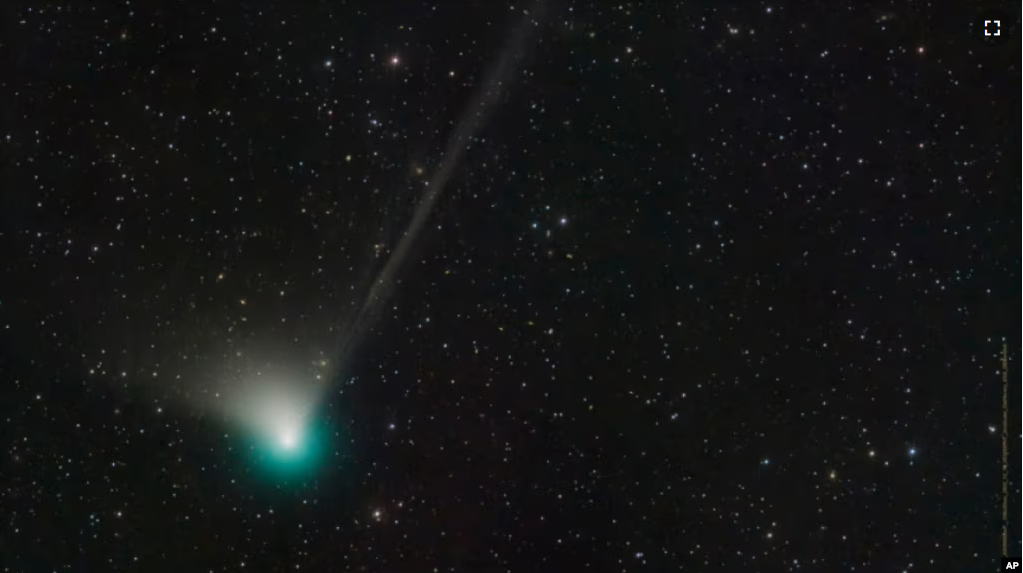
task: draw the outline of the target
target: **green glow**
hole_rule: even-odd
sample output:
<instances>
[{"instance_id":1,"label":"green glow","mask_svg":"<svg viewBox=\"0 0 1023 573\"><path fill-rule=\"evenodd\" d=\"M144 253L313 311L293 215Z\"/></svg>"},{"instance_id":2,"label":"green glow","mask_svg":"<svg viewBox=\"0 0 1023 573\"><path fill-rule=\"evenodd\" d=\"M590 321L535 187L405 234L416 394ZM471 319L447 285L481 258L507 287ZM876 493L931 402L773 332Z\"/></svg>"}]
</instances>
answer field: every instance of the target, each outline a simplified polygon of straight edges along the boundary
<instances>
[{"instance_id":1,"label":"green glow","mask_svg":"<svg viewBox=\"0 0 1023 573\"><path fill-rule=\"evenodd\" d=\"M307 421L303 426L296 426L280 429L273 434L263 433L256 435L250 448L255 464L272 478L288 480L312 477L316 472L327 448L326 436L329 435L321 423Z\"/></svg>"}]
</instances>

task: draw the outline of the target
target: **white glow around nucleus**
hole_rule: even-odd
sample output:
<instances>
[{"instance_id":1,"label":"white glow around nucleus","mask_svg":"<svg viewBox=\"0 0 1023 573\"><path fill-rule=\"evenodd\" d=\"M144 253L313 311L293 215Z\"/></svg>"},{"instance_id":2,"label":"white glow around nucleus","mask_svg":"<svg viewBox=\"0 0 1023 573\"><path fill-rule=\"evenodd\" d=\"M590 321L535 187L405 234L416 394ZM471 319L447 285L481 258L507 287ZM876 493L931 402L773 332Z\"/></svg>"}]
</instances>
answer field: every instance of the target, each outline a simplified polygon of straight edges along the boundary
<instances>
[{"instance_id":1,"label":"white glow around nucleus","mask_svg":"<svg viewBox=\"0 0 1023 573\"><path fill-rule=\"evenodd\" d=\"M300 440L300 436L296 430L290 428L286 428L281 431L279 438L279 442L280 446L287 450L292 450L299 446Z\"/></svg>"},{"instance_id":2,"label":"white glow around nucleus","mask_svg":"<svg viewBox=\"0 0 1023 573\"><path fill-rule=\"evenodd\" d=\"M255 435L261 443L269 445L280 454L300 452L305 444L315 407L315 387L298 379L281 373L270 376L260 376L239 385L223 398L226 413L231 420L249 433Z\"/></svg>"}]
</instances>

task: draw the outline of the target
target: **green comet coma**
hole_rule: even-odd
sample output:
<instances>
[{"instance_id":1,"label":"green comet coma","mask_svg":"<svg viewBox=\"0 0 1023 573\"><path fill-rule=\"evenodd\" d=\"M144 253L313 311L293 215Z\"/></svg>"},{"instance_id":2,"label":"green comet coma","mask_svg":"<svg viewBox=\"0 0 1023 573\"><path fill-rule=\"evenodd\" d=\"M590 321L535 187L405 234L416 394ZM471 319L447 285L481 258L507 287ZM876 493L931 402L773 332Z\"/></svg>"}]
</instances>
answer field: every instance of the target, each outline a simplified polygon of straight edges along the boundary
<instances>
[{"instance_id":1,"label":"green comet coma","mask_svg":"<svg viewBox=\"0 0 1023 573\"><path fill-rule=\"evenodd\" d=\"M259 470L274 479L300 479L312 476L318 468L328 446L327 439L329 433L323 423L313 420L301 426L283 428L274 434L265 433L251 434L249 449L252 461Z\"/></svg>"}]
</instances>

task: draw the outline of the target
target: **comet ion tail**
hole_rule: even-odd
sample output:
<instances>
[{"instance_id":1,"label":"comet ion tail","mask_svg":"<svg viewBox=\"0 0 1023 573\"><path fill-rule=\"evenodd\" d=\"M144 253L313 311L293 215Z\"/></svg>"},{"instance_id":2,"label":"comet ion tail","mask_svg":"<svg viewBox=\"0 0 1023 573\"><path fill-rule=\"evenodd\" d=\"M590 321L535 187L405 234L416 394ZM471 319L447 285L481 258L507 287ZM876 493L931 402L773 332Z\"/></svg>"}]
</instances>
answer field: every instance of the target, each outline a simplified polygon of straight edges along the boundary
<instances>
[{"instance_id":1,"label":"comet ion tail","mask_svg":"<svg viewBox=\"0 0 1023 573\"><path fill-rule=\"evenodd\" d=\"M404 234L377 275L352 323L340 340L335 355L344 364L366 329L376 318L377 314L389 297L399 271L411 253L415 242L427 224L436 205L470 145L484 127L487 120L504 96L507 87L517 75L528 48L532 45L534 34L540 27L539 21L544 7L542 0L537 0L532 11L525 11L525 18L514 30L495 62L488 70L451 134L438 166L428 181L410 222ZM396 56L392 60L392 66L400 62Z\"/></svg>"}]
</instances>

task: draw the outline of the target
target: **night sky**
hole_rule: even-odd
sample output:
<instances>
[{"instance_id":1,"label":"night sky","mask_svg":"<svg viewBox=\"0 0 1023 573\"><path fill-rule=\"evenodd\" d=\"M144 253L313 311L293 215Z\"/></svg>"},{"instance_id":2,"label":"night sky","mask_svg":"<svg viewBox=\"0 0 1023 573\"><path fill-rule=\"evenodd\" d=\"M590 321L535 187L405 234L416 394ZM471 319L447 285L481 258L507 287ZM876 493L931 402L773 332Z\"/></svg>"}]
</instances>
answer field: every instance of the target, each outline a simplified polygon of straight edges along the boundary
<instances>
[{"instance_id":1,"label":"night sky","mask_svg":"<svg viewBox=\"0 0 1023 573\"><path fill-rule=\"evenodd\" d=\"M1012 408L1010 554L1020 555L1018 389L1020 265L1020 7L981 12L977 2L688 3L324 1L5 3L0 10L0 357L0 570L6 572L889 571L996 571L1001 552L1003 347L1007 347ZM983 38L981 21L1001 18L1003 36Z\"/></svg>"}]
</instances>

